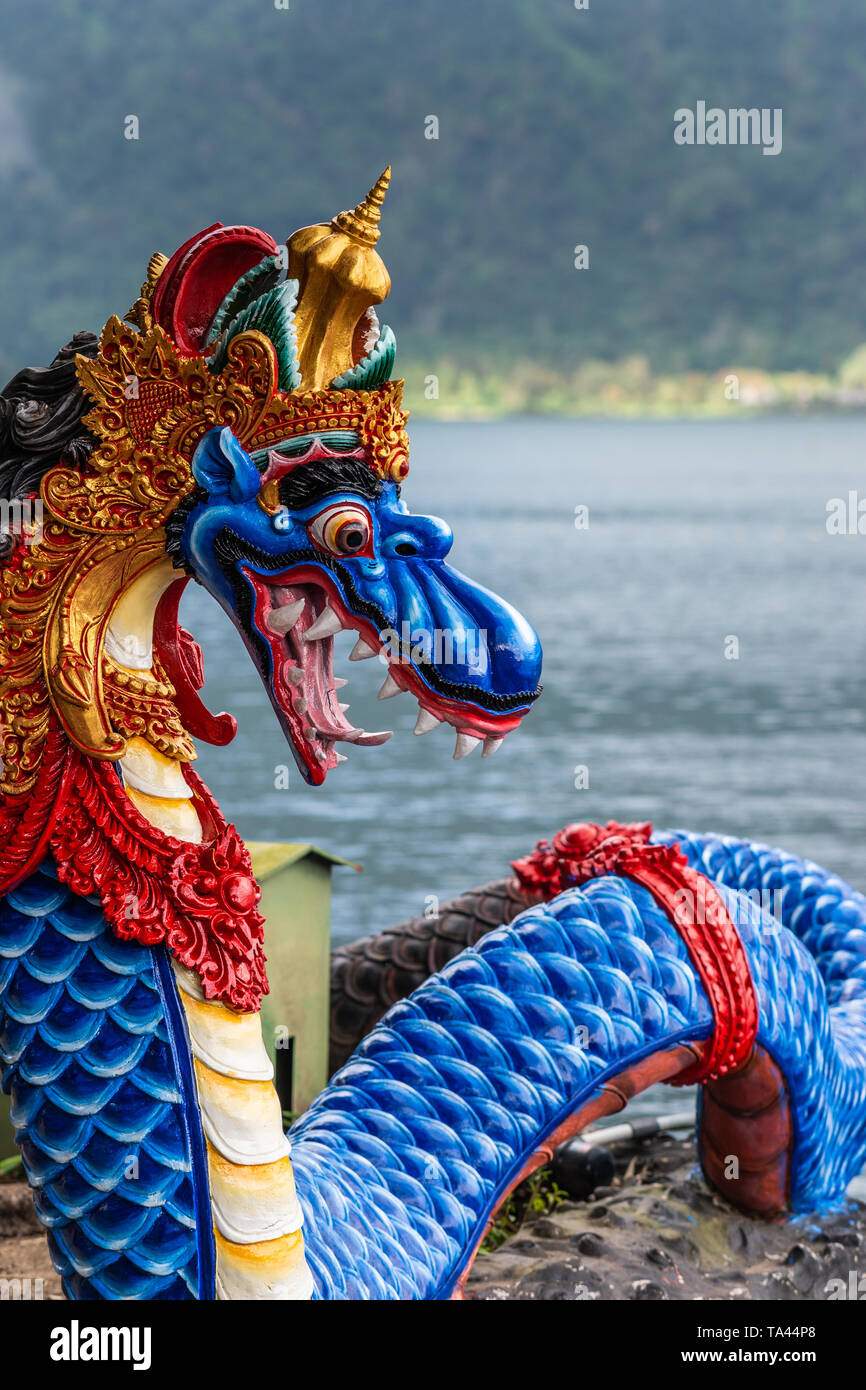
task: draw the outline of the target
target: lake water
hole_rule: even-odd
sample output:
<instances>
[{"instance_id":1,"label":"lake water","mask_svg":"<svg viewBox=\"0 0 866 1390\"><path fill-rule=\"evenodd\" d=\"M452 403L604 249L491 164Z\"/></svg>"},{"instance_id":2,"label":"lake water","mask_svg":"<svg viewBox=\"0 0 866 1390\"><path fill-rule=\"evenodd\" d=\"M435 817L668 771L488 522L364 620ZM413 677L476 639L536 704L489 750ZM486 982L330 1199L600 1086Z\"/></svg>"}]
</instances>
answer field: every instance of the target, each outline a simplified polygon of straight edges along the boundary
<instances>
[{"instance_id":1,"label":"lake water","mask_svg":"<svg viewBox=\"0 0 866 1390\"><path fill-rule=\"evenodd\" d=\"M394 728L396 736L384 747L354 750L322 789L307 788L296 773L258 679L231 625L208 596L190 585L182 617L204 646L209 705L234 712L241 728L228 749L201 748L199 769L246 838L312 841L364 865L362 876L343 869L334 874L333 937L343 942L423 911L427 895L446 897L506 873L509 861L570 820L633 819L748 835L811 856L861 887L866 886L866 718L864 714L866 537L827 534L827 502L863 485L863 423L855 417L808 417L719 423L526 420L478 424L418 424L412 431L412 471L403 493L412 510L440 513L454 526L454 565L515 603L539 630L545 650L544 694L524 724L493 757L452 761L453 735L445 727L414 739L415 702L407 696L378 704L379 663L347 663L350 638L337 639L353 722L369 729ZM290 789L275 789L275 767L289 763ZM575 529L577 506L589 507L589 528ZM586 767L589 787L575 790L576 767Z\"/></svg>"}]
</instances>

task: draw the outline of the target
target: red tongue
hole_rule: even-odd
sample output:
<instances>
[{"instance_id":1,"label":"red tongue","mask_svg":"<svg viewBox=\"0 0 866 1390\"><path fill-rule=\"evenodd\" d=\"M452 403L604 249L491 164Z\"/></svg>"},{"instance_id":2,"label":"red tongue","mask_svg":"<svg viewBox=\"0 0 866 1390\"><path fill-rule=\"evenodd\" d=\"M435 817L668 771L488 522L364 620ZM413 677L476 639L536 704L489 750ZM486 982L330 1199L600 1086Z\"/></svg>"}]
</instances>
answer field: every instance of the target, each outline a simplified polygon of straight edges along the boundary
<instances>
[{"instance_id":1,"label":"red tongue","mask_svg":"<svg viewBox=\"0 0 866 1390\"><path fill-rule=\"evenodd\" d=\"M324 596L316 603L308 588L274 587L272 599L273 609L304 600L304 610L291 630L290 651L299 653L299 663L304 676L299 695L306 701L305 716L316 730L326 738L356 741L352 736L356 732L339 709L333 672L333 639L325 638L304 642L303 635L316 621L324 607Z\"/></svg>"},{"instance_id":2,"label":"red tongue","mask_svg":"<svg viewBox=\"0 0 866 1390\"><path fill-rule=\"evenodd\" d=\"M307 716L316 729L330 737L338 737L351 728L340 711L333 685L333 640L325 638L301 644L301 663L304 679L301 689L303 697L307 703ZM333 693L333 708L330 698Z\"/></svg>"}]
</instances>

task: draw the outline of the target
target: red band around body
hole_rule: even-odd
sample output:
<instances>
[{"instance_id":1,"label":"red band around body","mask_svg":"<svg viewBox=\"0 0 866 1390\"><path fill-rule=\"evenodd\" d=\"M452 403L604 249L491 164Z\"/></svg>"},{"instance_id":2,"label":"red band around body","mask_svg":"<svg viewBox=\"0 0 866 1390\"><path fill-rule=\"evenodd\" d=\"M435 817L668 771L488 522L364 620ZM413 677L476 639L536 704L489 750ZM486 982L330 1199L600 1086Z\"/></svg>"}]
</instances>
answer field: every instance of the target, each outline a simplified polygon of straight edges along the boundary
<instances>
[{"instance_id":1,"label":"red band around body","mask_svg":"<svg viewBox=\"0 0 866 1390\"><path fill-rule=\"evenodd\" d=\"M677 845L650 844L651 824L621 824L611 820L605 827L575 822L554 835L552 843L541 841L534 852L512 864L523 892L537 901L546 901L566 889L607 874L624 875L648 889L679 933L707 993L714 1014L715 1030L704 1059L678 1076L673 1084L682 1085L715 1080L741 1066L751 1055L758 1029L757 998L744 948L719 892L710 880L690 867Z\"/></svg>"}]
</instances>

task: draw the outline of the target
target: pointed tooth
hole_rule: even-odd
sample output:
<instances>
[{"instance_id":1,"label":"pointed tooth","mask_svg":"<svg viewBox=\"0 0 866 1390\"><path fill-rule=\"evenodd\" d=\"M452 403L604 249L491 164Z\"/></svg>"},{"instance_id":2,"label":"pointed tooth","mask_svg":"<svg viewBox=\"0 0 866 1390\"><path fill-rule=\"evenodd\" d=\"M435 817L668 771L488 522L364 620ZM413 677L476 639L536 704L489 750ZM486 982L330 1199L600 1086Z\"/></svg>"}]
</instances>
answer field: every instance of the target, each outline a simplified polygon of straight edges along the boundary
<instances>
[{"instance_id":1,"label":"pointed tooth","mask_svg":"<svg viewBox=\"0 0 866 1390\"><path fill-rule=\"evenodd\" d=\"M359 736L348 740L355 746L378 746L383 744L390 740L393 735L393 731L370 732L362 731Z\"/></svg>"},{"instance_id":2,"label":"pointed tooth","mask_svg":"<svg viewBox=\"0 0 866 1390\"><path fill-rule=\"evenodd\" d=\"M419 707L418 717L413 731L417 735L422 735L437 727L442 722L437 717L423 707Z\"/></svg>"},{"instance_id":3,"label":"pointed tooth","mask_svg":"<svg viewBox=\"0 0 866 1390\"><path fill-rule=\"evenodd\" d=\"M324 609L317 619L306 631L303 635L305 641L317 640L334 635L343 630L342 622L327 603Z\"/></svg>"},{"instance_id":4,"label":"pointed tooth","mask_svg":"<svg viewBox=\"0 0 866 1390\"><path fill-rule=\"evenodd\" d=\"M359 638L349 656L349 660L354 661L358 661L379 655L363 638Z\"/></svg>"},{"instance_id":5,"label":"pointed tooth","mask_svg":"<svg viewBox=\"0 0 866 1390\"><path fill-rule=\"evenodd\" d=\"M336 760L338 764L344 762L348 761L347 756L337 752L335 754Z\"/></svg>"},{"instance_id":6,"label":"pointed tooth","mask_svg":"<svg viewBox=\"0 0 866 1390\"><path fill-rule=\"evenodd\" d=\"M378 699L382 700L390 698L402 693L402 689L398 684L390 671L389 671L383 684L378 693Z\"/></svg>"},{"instance_id":7,"label":"pointed tooth","mask_svg":"<svg viewBox=\"0 0 866 1390\"><path fill-rule=\"evenodd\" d=\"M345 702L347 703L338 702L339 708L344 713L351 707L349 702Z\"/></svg>"},{"instance_id":8,"label":"pointed tooth","mask_svg":"<svg viewBox=\"0 0 866 1390\"><path fill-rule=\"evenodd\" d=\"M469 734L458 732L456 739L455 750L453 756L454 760L459 760L468 755L482 740Z\"/></svg>"},{"instance_id":9,"label":"pointed tooth","mask_svg":"<svg viewBox=\"0 0 866 1390\"><path fill-rule=\"evenodd\" d=\"M482 757L486 757L496 752L504 741L504 737L487 736L484 741L484 745Z\"/></svg>"},{"instance_id":10,"label":"pointed tooth","mask_svg":"<svg viewBox=\"0 0 866 1390\"><path fill-rule=\"evenodd\" d=\"M284 635L293 628L304 609L305 601L301 599L295 602L289 603L270 611L267 616L267 626L272 632Z\"/></svg>"},{"instance_id":11,"label":"pointed tooth","mask_svg":"<svg viewBox=\"0 0 866 1390\"><path fill-rule=\"evenodd\" d=\"M348 683L346 679L338 677L334 677L333 684L333 689L338 690L346 686Z\"/></svg>"}]
</instances>

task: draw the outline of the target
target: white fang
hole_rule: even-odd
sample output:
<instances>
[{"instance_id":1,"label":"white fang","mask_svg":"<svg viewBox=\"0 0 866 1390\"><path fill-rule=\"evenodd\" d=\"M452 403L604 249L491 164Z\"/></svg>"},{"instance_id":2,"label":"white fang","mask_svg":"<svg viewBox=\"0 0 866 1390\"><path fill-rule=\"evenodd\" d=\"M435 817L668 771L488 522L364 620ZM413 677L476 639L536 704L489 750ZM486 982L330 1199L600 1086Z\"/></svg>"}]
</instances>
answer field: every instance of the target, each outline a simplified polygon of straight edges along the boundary
<instances>
[{"instance_id":1,"label":"white fang","mask_svg":"<svg viewBox=\"0 0 866 1390\"><path fill-rule=\"evenodd\" d=\"M476 746L482 741L478 738L465 733L458 733L453 758L459 760L471 753Z\"/></svg>"},{"instance_id":2,"label":"white fang","mask_svg":"<svg viewBox=\"0 0 866 1390\"><path fill-rule=\"evenodd\" d=\"M326 604L325 608L318 618L303 635L305 641L317 640L334 635L344 629L340 620L330 606Z\"/></svg>"},{"instance_id":3,"label":"white fang","mask_svg":"<svg viewBox=\"0 0 866 1390\"><path fill-rule=\"evenodd\" d=\"M304 599L284 605L271 611L267 618L267 624L271 631L278 634L285 634L293 628L304 609Z\"/></svg>"},{"instance_id":4,"label":"white fang","mask_svg":"<svg viewBox=\"0 0 866 1390\"><path fill-rule=\"evenodd\" d=\"M353 661L357 661L377 656L378 654L363 638L359 638L349 656L349 660Z\"/></svg>"}]
</instances>

